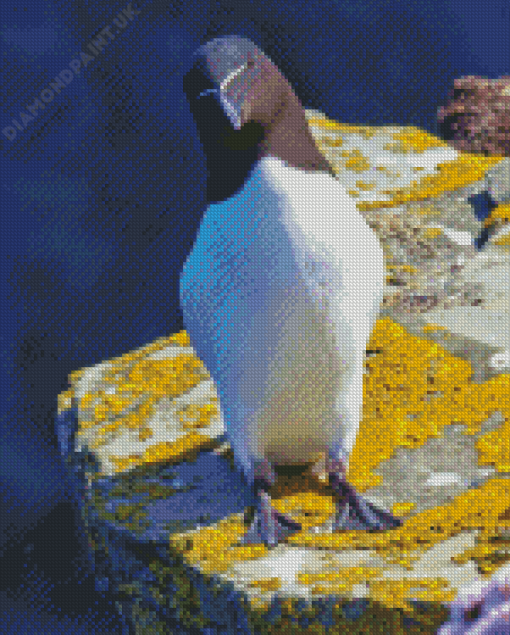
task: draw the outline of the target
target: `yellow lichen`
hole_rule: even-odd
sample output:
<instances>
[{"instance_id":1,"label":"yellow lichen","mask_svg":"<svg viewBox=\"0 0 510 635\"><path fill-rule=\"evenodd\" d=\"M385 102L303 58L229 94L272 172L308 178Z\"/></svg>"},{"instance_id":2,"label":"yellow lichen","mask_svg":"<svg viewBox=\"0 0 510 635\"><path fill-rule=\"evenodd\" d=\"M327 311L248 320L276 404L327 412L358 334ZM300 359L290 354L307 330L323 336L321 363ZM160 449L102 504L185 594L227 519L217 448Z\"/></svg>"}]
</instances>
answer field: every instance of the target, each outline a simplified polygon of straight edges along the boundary
<instances>
[{"instance_id":1,"label":"yellow lichen","mask_svg":"<svg viewBox=\"0 0 510 635\"><path fill-rule=\"evenodd\" d=\"M272 577L268 578L264 578L250 582L249 586L259 588L262 592L273 591L277 591L281 586L281 582L279 577Z\"/></svg>"},{"instance_id":2,"label":"yellow lichen","mask_svg":"<svg viewBox=\"0 0 510 635\"><path fill-rule=\"evenodd\" d=\"M404 328L385 317L377 323L368 346L381 352L367 361L367 374L364 380L364 408L358 438L350 458L349 480L361 491L378 484L382 478L372 472L380 461L391 456L396 446L416 448L432 436L440 436L445 425L458 422L465 426L464 434L477 434L484 420L496 410L502 413L504 421L498 430L485 434L476 441L480 464L493 465L497 471L510 471L510 375L499 375L481 384L471 384L472 369L469 363L452 355L436 343L409 335ZM302 523L303 531L290 537L288 543L326 549L375 549L389 562L410 569L423 551L464 530L482 529L477 545L458 555L455 560L460 564L473 558L487 576L497 568L495 559L509 558L499 537L501 529L510 527L510 485L507 479L492 479L479 488L464 492L446 505L419 513L406 519L403 526L392 531L375 534L359 531L312 535L307 529L326 521L335 511L332 495L315 492L286 493L285 487L274 500L275 507ZM107 395L100 391L83 396L80 408L93 408L94 420L79 424L83 429L101 424L94 443L100 444L121 428L140 428L140 439L148 438L151 430L143 426L159 398L180 396L204 378L204 367L193 354L166 360L149 360L146 355L172 344L191 346L187 333L183 331L141 350L112 361L105 379L116 384L116 395ZM414 597L431 601L450 601L454 595L443 580L374 580L381 572L361 567L318 574L300 574L297 579L304 584L310 584L314 595L348 595L354 583L368 581L370 597L386 605L410 611L409 598ZM215 529L207 528L172 540L190 563L199 563L204 572L226 572L234 562L264 556L268 552L263 545L240 546L237 541L246 530L244 523L228 518ZM388 191L392 201L357 203L360 209L387 207L436 197L480 179L501 157L482 157L462 153L455 161L439 164L435 173L406 188ZM118 472L147 462L178 461L189 451L199 449L209 442L207 437L192 432L174 443L154 444L143 453L122 457L110 456ZM428 147L444 145L431 135L414 130L394 136L406 150L423 151ZM181 419L184 427L204 427L218 411L212 403L205 406L193 406ZM336 130L372 135L372 129L313 119L309 123ZM359 151L344 152L347 168L363 170L370 166ZM485 224L509 222L509 203L495 208ZM267 578L251 583L263 592L276 591L280 585L279 578ZM413 503L400 502L392 507L393 514L404 517L412 511ZM134 412L119 417L141 394L147 399ZM71 390L59 398L59 407L70 407ZM422 206L417 209L420 214L433 215L441 212L430 206ZM439 236L441 229L429 228L423 230L428 237ZM424 327L424 333L444 328L430 323ZM342 139L326 140L325 145L342 146ZM77 382L84 370L70 374L70 379ZM359 180L356 185L361 191L372 187ZM509 245L510 234L494 242ZM401 269L414 274L412 266Z\"/></svg>"},{"instance_id":3,"label":"yellow lichen","mask_svg":"<svg viewBox=\"0 0 510 635\"><path fill-rule=\"evenodd\" d=\"M74 395L74 389L68 389L58 395L57 400L58 398L58 411L59 413L70 408L71 408Z\"/></svg>"},{"instance_id":4,"label":"yellow lichen","mask_svg":"<svg viewBox=\"0 0 510 635\"><path fill-rule=\"evenodd\" d=\"M201 406L194 404L190 404L178 414L179 419L184 429L200 428L207 427L210 423L210 419L218 414L218 408L213 404L208 404Z\"/></svg>"},{"instance_id":5,"label":"yellow lichen","mask_svg":"<svg viewBox=\"0 0 510 635\"><path fill-rule=\"evenodd\" d=\"M183 454L192 450L198 450L203 446L210 444L210 440L207 436L191 432L172 442L162 442L149 447L145 450L142 456L142 462L147 463L174 460L179 460Z\"/></svg>"},{"instance_id":6,"label":"yellow lichen","mask_svg":"<svg viewBox=\"0 0 510 635\"><path fill-rule=\"evenodd\" d=\"M415 503L410 502L408 503L398 503L393 506L391 511L394 515L399 516L404 516L410 513L415 507Z\"/></svg>"},{"instance_id":7,"label":"yellow lichen","mask_svg":"<svg viewBox=\"0 0 510 635\"><path fill-rule=\"evenodd\" d=\"M394 265L388 265L387 268L391 270L396 270L411 273L416 273L417 271L416 267L414 267L410 265L403 265L398 264Z\"/></svg>"},{"instance_id":8,"label":"yellow lichen","mask_svg":"<svg viewBox=\"0 0 510 635\"><path fill-rule=\"evenodd\" d=\"M372 190L377 186L373 183L367 183L363 181L356 181L355 185L358 189L363 190Z\"/></svg>"},{"instance_id":9,"label":"yellow lichen","mask_svg":"<svg viewBox=\"0 0 510 635\"><path fill-rule=\"evenodd\" d=\"M447 331L446 327L444 327L440 325L432 323L430 323L423 326L422 329L424 332L428 332L440 330Z\"/></svg>"},{"instance_id":10,"label":"yellow lichen","mask_svg":"<svg viewBox=\"0 0 510 635\"><path fill-rule=\"evenodd\" d=\"M434 238L443 235L443 231L439 228L429 227L423 230L422 233L425 238Z\"/></svg>"},{"instance_id":11,"label":"yellow lichen","mask_svg":"<svg viewBox=\"0 0 510 635\"><path fill-rule=\"evenodd\" d=\"M149 428L143 428L139 430L138 437L138 441L142 442L153 436L153 431Z\"/></svg>"},{"instance_id":12,"label":"yellow lichen","mask_svg":"<svg viewBox=\"0 0 510 635\"><path fill-rule=\"evenodd\" d=\"M436 343L408 334L404 328L386 317L377 321L368 347L380 352L366 361L367 373L364 379L364 399L363 416L356 444L350 457L349 480L361 491L378 484L381 478L372 472L382 459L390 457L396 447L419 447L431 436L440 436L445 425L458 422L465 426L465 435L478 433L484 420L496 410L502 413L505 422L497 431L485 434L476 441L480 464L493 464L498 471L510 471L510 374L501 374L481 384L471 383L472 369L468 362L453 355ZM275 507L290 514L303 524L303 531L290 537L288 543L331 549L373 548L387 560L410 569L421 552L465 529L483 528L482 536L474 550L466 550L459 558L477 558L484 572L491 572L496 566L491 558L499 554L501 547L490 542L502 527L510 527L510 520L505 516L510 508L510 483L504 479L492 479L480 487L464 492L448 504L416 514L406 519L403 526L392 531L375 534L359 531L340 532L331 534L311 534L307 529L326 521L334 512L334 500L329 494L308 491L287 493L284 488L274 500ZM100 441L123 425L139 426L150 413L156 398L181 394L203 377L201 362L190 355L167 360L147 360L140 356L129 370L129 385L150 396L137 412L105 424L97 437ZM208 571L226 571L233 562L263 556L266 550L262 545L236 546L238 539L246 530L245 525L230 518L215 529L205 529L193 534L191 549L182 547L186 558L192 562L198 562ZM142 454L110 458L119 471L147 462L179 460L191 449L198 449L208 442L208 437L192 432L174 443L155 444ZM128 402L99 393L83 397L82 404L92 407L99 418L119 412ZM409 584L387 580L384 587L371 581L371 592L387 601L391 597L405 610ZM313 593L331 593L335 584L345 591L352 580L337 575L329 580L329 586L316 584ZM214 404L190 408L189 413L195 424L218 412ZM393 507L393 514L404 516L412 510L412 503L401 502ZM428 581L427 598L442 597L443 590ZM425 332L441 329L438 325L430 324L423 328Z\"/></svg>"},{"instance_id":13,"label":"yellow lichen","mask_svg":"<svg viewBox=\"0 0 510 635\"><path fill-rule=\"evenodd\" d=\"M337 584L342 584L349 588L356 584L362 583L369 579L379 576L382 572L381 567L372 567L357 566L353 567L340 567L333 571L317 573L297 573L297 583L309 585L318 582L329 582Z\"/></svg>"},{"instance_id":14,"label":"yellow lichen","mask_svg":"<svg viewBox=\"0 0 510 635\"><path fill-rule=\"evenodd\" d=\"M80 429L84 430L106 422L108 426L110 418L116 418L116 429L133 429L143 426L154 411L154 404L163 397L171 398L180 395L198 384L207 373L199 359L193 355L180 355L167 359L156 360L147 358L141 354L130 354L125 356L124 361L129 357L130 365L126 367L128 377L116 378L116 373L120 364L116 363L110 370L108 377L115 385L116 393L108 394L101 390L84 395L81 401L81 408L93 407L93 421L80 421ZM212 414L214 406L206 406L200 413L199 425L204 424ZM145 397L143 403L139 404L136 411L120 416L141 394ZM175 341L181 345L187 341L185 331L176 335ZM164 348L162 341L157 343L157 350ZM98 443L103 446L104 440L100 439ZM144 351L155 350L149 346ZM173 338L166 338L166 345ZM146 436L150 433L146 432L141 435Z\"/></svg>"},{"instance_id":15,"label":"yellow lichen","mask_svg":"<svg viewBox=\"0 0 510 635\"><path fill-rule=\"evenodd\" d=\"M455 160L441 163L436 166L436 173L425 177L409 186L381 192L391 197L390 201L366 201L357 203L357 207L362 211L367 211L372 209L393 207L414 201L418 201L438 197L445 192L456 190L482 179L488 170L502 160L503 157L482 157L474 154L460 153Z\"/></svg>"},{"instance_id":16,"label":"yellow lichen","mask_svg":"<svg viewBox=\"0 0 510 635\"><path fill-rule=\"evenodd\" d=\"M491 225L495 222L498 222L500 224L505 224L510 222L510 203L506 203L497 205L491 212L489 216L484 220L484 226L486 227Z\"/></svg>"},{"instance_id":17,"label":"yellow lichen","mask_svg":"<svg viewBox=\"0 0 510 635\"><path fill-rule=\"evenodd\" d=\"M369 597L374 600L380 602L388 607L401 609L408 613L412 613L413 609L408 600L412 598L418 598L423 600L449 602L453 600L456 595L456 591L452 589L448 591L448 581L441 578L434 579L398 580L385 580L369 581ZM425 587L425 591L412 591L417 587Z\"/></svg>"},{"instance_id":18,"label":"yellow lichen","mask_svg":"<svg viewBox=\"0 0 510 635\"><path fill-rule=\"evenodd\" d=\"M441 210L436 207L422 204L414 209L413 211L421 215L432 216L439 216L442 214Z\"/></svg>"},{"instance_id":19,"label":"yellow lichen","mask_svg":"<svg viewBox=\"0 0 510 635\"><path fill-rule=\"evenodd\" d=\"M189 336L185 330L180 331L180 332L173 335L168 338L168 342L176 343L180 346L187 347L191 346Z\"/></svg>"},{"instance_id":20,"label":"yellow lichen","mask_svg":"<svg viewBox=\"0 0 510 635\"><path fill-rule=\"evenodd\" d=\"M392 135L395 140L400 141L406 151L412 151L421 153L430 148L441 147L449 147L446 142L431 134L421 129L409 125L404 131Z\"/></svg>"},{"instance_id":21,"label":"yellow lichen","mask_svg":"<svg viewBox=\"0 0 510 635\"><path fill-rule=\"evenodd\" d=\"M125 457L110 455L109 457L110 461L114 464L116 472L122 472L129 468L132 468L141 465L140 454L136 454Z\"/></svg>"},{"instance_id":22,"label":"yellow lichen","mask_svg":"<svg viewBox=\"0 0 510 635\"><path fill-rule=\"evenodd\" d=\"M350 170L357 171L364 171L370 169L370 162L364 157L354 156L350 158L345 162L345 168Z\"/></svg>"},{"instance_id":23,"label":"yellow lichen","mask_svg":"<svg viewBox=\"0 0 510 635\"><path fill-rule=\"evenodd\" d=\"M380 350L379 354L367 361L369 373L365 378L364 416L350 460L349 479L360 491L380 483L380 478L371 471L383 457L390 457L396 446L419 447L431 436L439 436L444 425L456 422L465 424L465 434L476 434L480 429L481 423L495 410L501 411L507 422L498 431L486 434L476 442L480 454L479 463L492 463L500 470L509 470L510 406L510 375L501 374L482 384L471 384L472 369L469 363L452 355L438 344L406 334L404 328L385 318L377 322L369 347ZM448 505L418 514L406 520L402 528L377 536L371 536L365 532L348 532L318 535L302 532L289 538L290 543L328 548L370 547L384 552L385 556L409 568L410 562L409 552L442 541L461 530L481 526L494 527L504 524L500 517L510 505L510 489L505 481L492 480L479 489L467 491ZM419 415L415 420L409 419L408 414ZM404 504L399 511L403 516L406 512ZM284 498L279 501L284 508ZM436 327L429 325L429 331Z\"/></svg>"},{"instance_id":24,"label":"yellow lichen","mask_svg":"<svg viewBox=\"0 0 510 635\"><path fill-rule=\"evenodd\" d=\"M69 383L73 384L77 382L80 378L81 379L85 371L85 369L80 369L72 372L68 375Z\"/></svg>"},{"instance_id":25,"label":"yellow lichen","mask_svg":"<svg viewBox=\"0 0 510 635\"><path fill-rule=\"evenodd\" d=\"M343 145L344 141L341 139L329 139L328 137L324 137L319 140L319 145L326 145L332 147L339 147Z\"/></svg>"},{"instance_id":26,"label":"yellow lichen","mask_svg":"<svg viewBox=\"0 0 510 635\"><path fill-rule=\"evenodd\" d=\"M510 245L510 233L508 233L496 239L492 242L496 245L505 247L509 247Z\"/></svg>"},{"instance_id":27,"label":"yellow lichen","mask_svg":"<svg viewBox=\"0 0 510 635\"><path fill-rule=\"evenodd\" d=\"M256 559L267 555L267 548L261 544L235 546L246 530L245 524L231 518L227 518L219 523L217 528L203 528L191 534L170 536L170 544L184 555L189 564L200 564L203 573L215 573L226 572L234 562L241 562L248 559Z\"/></svg>"}]
</instances>

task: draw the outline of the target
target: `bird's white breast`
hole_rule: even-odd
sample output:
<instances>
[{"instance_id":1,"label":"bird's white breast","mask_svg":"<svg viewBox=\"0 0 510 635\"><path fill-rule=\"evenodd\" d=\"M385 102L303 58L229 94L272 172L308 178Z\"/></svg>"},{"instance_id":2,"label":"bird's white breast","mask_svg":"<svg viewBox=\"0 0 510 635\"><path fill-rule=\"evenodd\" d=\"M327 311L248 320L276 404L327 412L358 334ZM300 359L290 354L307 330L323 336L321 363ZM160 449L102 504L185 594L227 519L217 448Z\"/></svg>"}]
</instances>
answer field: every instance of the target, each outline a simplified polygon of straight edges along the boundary
<instances>
[{"instance_id":1,"label":"bird's white breast","mask_svg":"<svg viewBox=\"0 0 510 635\"><path fill-rule=\"evenodd\" d=\"M383 252L375 233L369 228L340 183L325 173L305 171L290 167L275 157L266 157L258 163L245 187L229 200L206 209L196 242L182 272L180 293L185 326L196 351L217 384L228 436L238 461L247 468L250 458L266 456L275 463L304 463L348 434L356 436L352 420L343 415L342 398L349 393L352 401L359 401L359 391L352 391L352 381L361 382L365 346L381 303L384 280Z\"/></svg>"}]
</instances>

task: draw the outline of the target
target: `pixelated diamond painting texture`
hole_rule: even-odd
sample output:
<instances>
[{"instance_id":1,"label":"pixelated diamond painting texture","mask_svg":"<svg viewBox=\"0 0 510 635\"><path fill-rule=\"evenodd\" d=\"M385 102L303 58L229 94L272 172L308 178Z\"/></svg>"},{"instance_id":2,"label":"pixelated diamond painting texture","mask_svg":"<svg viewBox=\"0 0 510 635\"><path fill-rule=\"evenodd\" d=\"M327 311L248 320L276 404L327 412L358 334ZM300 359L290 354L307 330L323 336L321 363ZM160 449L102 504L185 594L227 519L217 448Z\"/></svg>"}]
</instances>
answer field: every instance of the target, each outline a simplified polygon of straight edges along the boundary
<instances>
[{"instance_id":1,"label":"pixelated diamond painting texture","mask_svg":"<svg viewBox=\"0 0 510 635\"><path fill-rule=\"evenodd\" d=\"M510 9L503 0L462 0L226 1L4 0L1 7L1 187L0 206L2 405L0 452L0 631L10 635L172 633L215 635L230 633L379 633L510 634L508 539L510 508L508 437L510 352L508 223L510 211ZM178 281L208 204L208 170L228 182L229 170L209 164L182 85L196 48L212 39L233 34L248 38L268 55L299 97L315 144L384 248L386 275L384 298L365 355L363 421L350 461L349 481L373 502L405 520L402 533L334 532L327 526L335 511L330 487L315 474L280 471L272 495L279 512L300 521L302 530L274 549L236 544L247 528L241 515L257 502L228 445L218 393L185 331ZM233 242L226 229L223 258L233 258ZM213 347L219 333L211 332L207 343ZM449 592L466 585L455 601Z\"/></svg>"}]
</instances>

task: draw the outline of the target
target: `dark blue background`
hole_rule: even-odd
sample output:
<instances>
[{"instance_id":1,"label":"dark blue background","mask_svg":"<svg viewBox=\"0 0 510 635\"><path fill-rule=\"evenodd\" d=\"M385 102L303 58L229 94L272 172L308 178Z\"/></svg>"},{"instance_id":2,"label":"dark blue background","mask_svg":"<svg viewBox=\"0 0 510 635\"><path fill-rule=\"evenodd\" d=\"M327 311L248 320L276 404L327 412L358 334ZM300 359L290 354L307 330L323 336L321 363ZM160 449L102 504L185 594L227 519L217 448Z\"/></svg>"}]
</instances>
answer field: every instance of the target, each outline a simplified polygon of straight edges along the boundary
<instances>
[{"instance_id":1,"label":"dark blue background","mask_svg":"<svg viewBox=\"0 0 510 635\"><path fill-rule=\"evenodd\" d=\"M205 163L180 85L194 48L214 36L236 33L251 37L287 75L305 105L321 109L332 118L351 123L417 125L434 132L436 111L457 76L472 74L494 78L509 73L510 13L506 0L454 0L234 1L202 1L157 0L132 4L140 13L11 141L1 134L1 207L2 411L0 444L2 613L7 633L120 633L109 598L96 593L89 576L53 428L58 394L67 387L66 376L72 371L123 353L183 328L177 297L177 276L192 242L204 209ZM2 106L0 129L9 126L72 59L128 4L122 0L69 0L32 2L3 0L1 9L2 51Z\"/></svg>"}]
</instances>

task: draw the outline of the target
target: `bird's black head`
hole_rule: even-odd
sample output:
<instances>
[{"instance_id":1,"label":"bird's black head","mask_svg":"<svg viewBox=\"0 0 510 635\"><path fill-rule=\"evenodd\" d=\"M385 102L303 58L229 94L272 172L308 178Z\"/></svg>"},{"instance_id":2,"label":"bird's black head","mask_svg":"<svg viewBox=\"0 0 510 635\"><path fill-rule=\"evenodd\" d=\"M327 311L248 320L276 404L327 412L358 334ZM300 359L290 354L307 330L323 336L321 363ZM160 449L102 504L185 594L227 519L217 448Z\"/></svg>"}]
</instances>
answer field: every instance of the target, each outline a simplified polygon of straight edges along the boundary
<instances>
[{"instance_id":1,"label":"bird's black head","mask_svg":"<svg viewBox=\"0 0 510 635\"><path fill-rule=\"evenodd\" d=\"M251 86L250 77L243 77L241 82L240 75L252 69L252 64L249 68L246 59L248 51L258 51L257 47L248 40L234 36L216 39L202 47L195 53L195 62L183 80L183 87L194 119L197 126L201 143L206 156L208 173L207 186L207 199L209 203L222 201L231 196L244 184L260 154L260 144L264 137L264 128L261 123L253 120L243 121L242 115L243 103ZM240 41L244 46L239 50Z\"/></svg>"},{"instance_id":2,"label":"bird's black head","mask_svg":"<svg viewBox=\"0 0 510 635\"><path fill-rule=\"evenodd\" d=\"M207 197L209 202L222 201L236 193L244 184L256 162L264 156L275 156L288 165L306 170L323 170L334 176L333 169L318 149L308 128L303 106L287 80L272 61L250 40L237 36L226 36L212 40L196 50L194 64L184 79L184 89L199 132L201 142L206 155L208 172Z\"/></svg>"}]
</instances>

